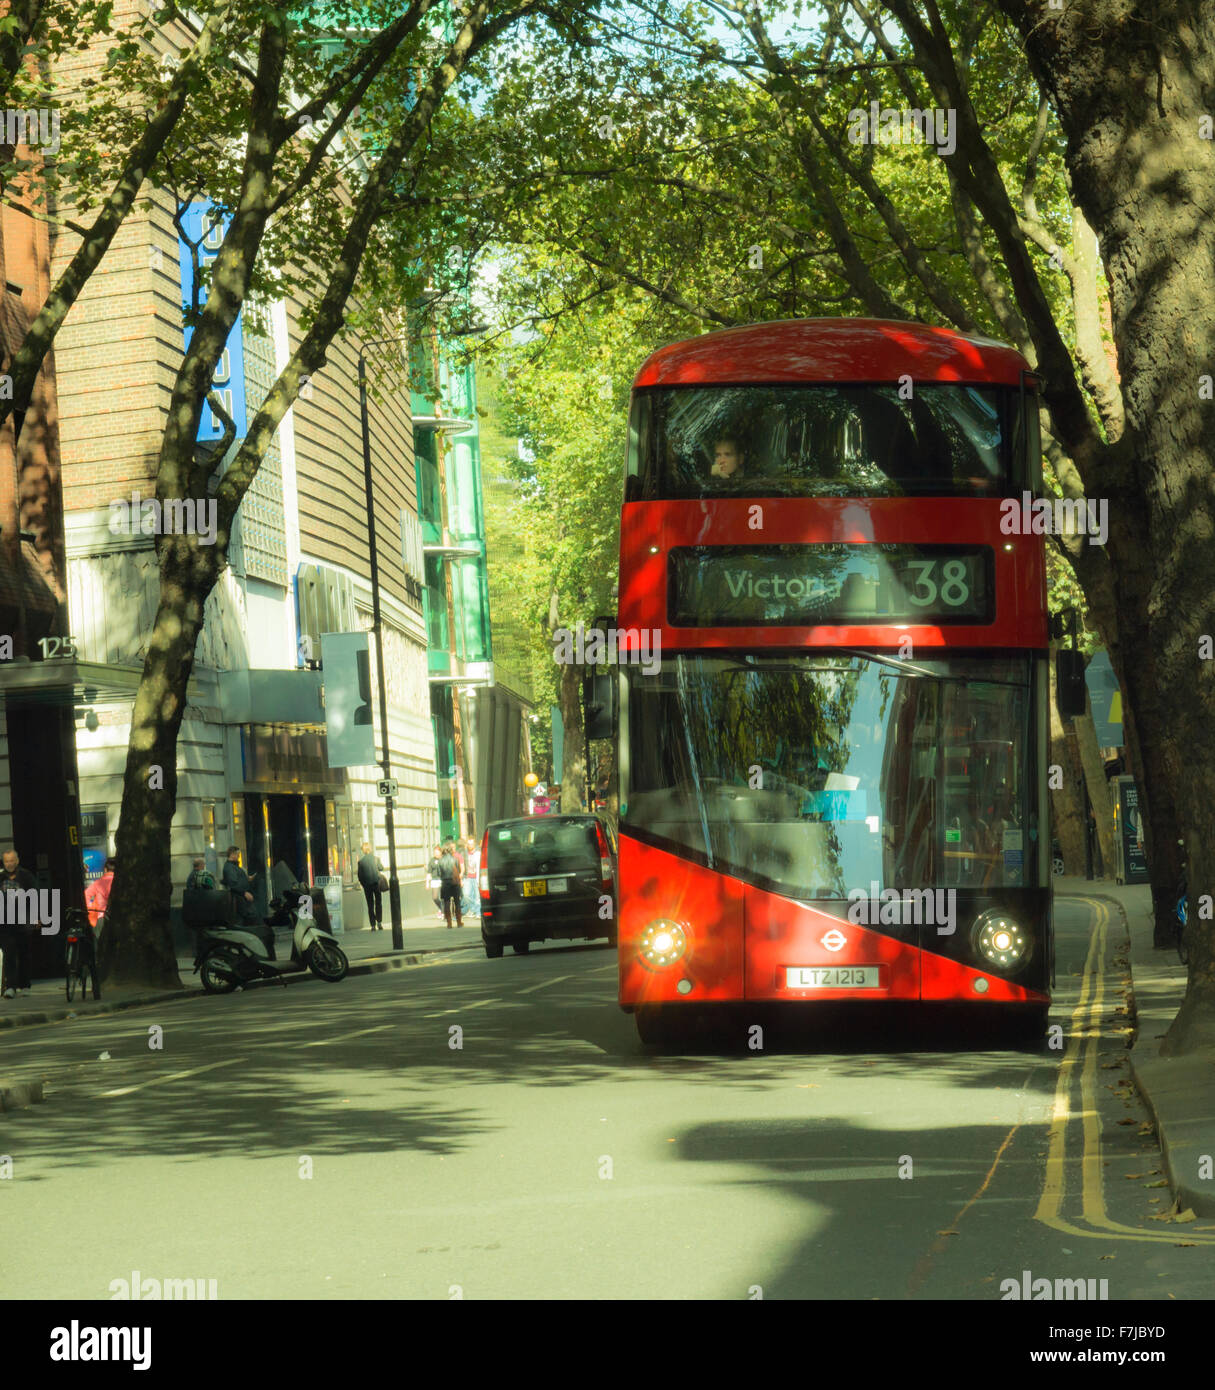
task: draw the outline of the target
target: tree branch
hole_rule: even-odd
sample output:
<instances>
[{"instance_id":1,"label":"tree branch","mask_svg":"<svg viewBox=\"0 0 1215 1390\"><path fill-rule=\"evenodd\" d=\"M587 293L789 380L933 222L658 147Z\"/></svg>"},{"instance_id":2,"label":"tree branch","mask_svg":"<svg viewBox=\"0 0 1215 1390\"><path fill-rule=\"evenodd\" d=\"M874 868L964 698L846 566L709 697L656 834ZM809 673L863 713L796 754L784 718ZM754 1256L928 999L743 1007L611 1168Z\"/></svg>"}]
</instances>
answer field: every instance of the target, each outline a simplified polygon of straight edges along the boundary
<instances>
[{"instance_id":1,"label":"tree branch","mask_svg":"<svg viewBox=\"0 0 1215 1390\"><path fill-rule=\"evenodd\" d=\"M309 183L324 160L331 145L403 39L415 27L430 5L430 0L415 0L409 11L381 34L363 56L360 64L364 69L322 136L316 141L299 173L281 189L272 202L270 210L272 217L303 188ZM315 100L297 114L297 121L310 117L310 108L316 105ZM283 142L276 141L276 150Z\"/></svg>"},{"instance_id":2,"label":"tree branch","mask_svg":"<svg viewBox=\"0 0 1215 1390\"><path fill-rule=\"evenodd\" d=\"M910 0L884 0L904 30L940 103L953 108L958 144L953 156L941 156L951 165L962 187L984 216L999 243L1021 313L1038 348L1039 364L1045 376L1044 396L1050 407L1060 440L1085 478L1094 478L1093 468L1099 458L1109 467L1113 463L1089 413L1069 351L1054 320L1052 310L1028 253L1024 232L1009 199L998 166L980 130L977 118L953 58L948 38L932 0L927 1L932 29L925 25Z\"/></svg>"},{"instance_id":3,"label":"tree branch","mask_svg":"<svg viewBox=\"0 0 1215 1390\"><path fill-rule=\"evenodd\" d=\"M134 202L143 183L185 109L191 83L204 66L216 38L232 12L236 0L226 0L206 21L193 47L176 72L163 105L156 112L124 163L114 186L92 226L83 232L82 243L27 331L8 371L12 378L12 399L0 399L0 425L14 410L27 411L36 378L66 316L106 252Z\"/></svg>"},{"instance_id":4,"label":"tree branch","mask_svg":"<svg viewBox=\"0 0 1215 1390\"><path fill-rule=\"evenodd\" d=\"M302 377L323 368L329 346L344 323L346 303L353 290L367 241L405 159L428 131L432 118L450 87L479 50L498 34L538 7L528 2L487 22L488 0L474 0L463 25L394 136L387 143L358 200L324 292L318 302L312 324L288 362L250 425L245 439L218 486L219 532L227 536L236 512L256 473L279 424L297 397Z\"/></svg>"}]
</instances>

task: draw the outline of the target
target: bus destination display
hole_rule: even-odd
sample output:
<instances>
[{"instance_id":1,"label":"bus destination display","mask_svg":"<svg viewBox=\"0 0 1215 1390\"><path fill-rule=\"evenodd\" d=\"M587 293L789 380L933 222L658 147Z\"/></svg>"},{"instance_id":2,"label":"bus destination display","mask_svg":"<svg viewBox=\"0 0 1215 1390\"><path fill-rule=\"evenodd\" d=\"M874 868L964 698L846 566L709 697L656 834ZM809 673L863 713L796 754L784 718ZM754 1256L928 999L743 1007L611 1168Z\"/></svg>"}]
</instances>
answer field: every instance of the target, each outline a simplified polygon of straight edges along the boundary
<instances>
[{"instance_id":1,"label":"bus destination display","mask_svg":"<svg viewBox=\"0 0 1215 1390\"><path fill-rule=\"evenodd\" d=\"M854 625L879 623L984 624L993 621L993 557L989 546L836 543L753 546L676 547L669 554L668 622L679 627Z\"/></svg>"}]
</instances>

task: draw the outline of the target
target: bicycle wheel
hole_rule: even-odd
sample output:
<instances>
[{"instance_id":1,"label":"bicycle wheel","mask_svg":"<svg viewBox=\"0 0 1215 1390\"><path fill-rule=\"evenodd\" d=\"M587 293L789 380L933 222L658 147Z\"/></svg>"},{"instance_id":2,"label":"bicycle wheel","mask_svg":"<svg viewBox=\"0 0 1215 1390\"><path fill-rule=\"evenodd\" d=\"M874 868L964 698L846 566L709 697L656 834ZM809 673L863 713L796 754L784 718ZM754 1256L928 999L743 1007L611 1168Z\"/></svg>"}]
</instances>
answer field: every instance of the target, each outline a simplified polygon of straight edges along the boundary
<instances>
[{"instance_id":1,"label":"bicycle wheel","mask_svg":"<svg viewBox=\"0 0 1215 1390\"><path fill-rule=\"evenodd\" d=\"M66 974L65 985L66 1001L70 1003L73 999L79 971L79 944L75 941L69 941L66 953Z\"/></svg>"}]
</instances>

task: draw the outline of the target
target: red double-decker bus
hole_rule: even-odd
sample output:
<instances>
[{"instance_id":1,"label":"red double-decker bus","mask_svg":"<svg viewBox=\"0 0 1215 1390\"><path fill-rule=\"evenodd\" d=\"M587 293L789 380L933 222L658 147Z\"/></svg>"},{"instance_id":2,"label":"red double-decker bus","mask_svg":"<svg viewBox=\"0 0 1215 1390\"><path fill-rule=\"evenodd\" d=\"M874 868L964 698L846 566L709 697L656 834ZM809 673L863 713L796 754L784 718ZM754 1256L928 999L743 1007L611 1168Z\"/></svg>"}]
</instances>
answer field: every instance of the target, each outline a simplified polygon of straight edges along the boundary
<instances>
[{"instance_id":1,"label":"red double-decker bus","mask_svg":"<svg viewBox=\"0 0 1215 1390\"><path fill-rule=\"evenodd\" d=\"M815 319L727 329L657 350L633 383L620 553L618 631L626 635L614 683L620 783L618 944L620 1001L647 1042L679 1039L691 1018L721 1017L734 1002L812 1010L826 1001L908 1001L978 1005L1025 1036L1045 1027L1053 965L1047 759L1048 641L1044 537L1018 533L1025 497L1041 495L1037 381L1017 351L994 341L904 321Z\"/></svg>"}]
</instances>

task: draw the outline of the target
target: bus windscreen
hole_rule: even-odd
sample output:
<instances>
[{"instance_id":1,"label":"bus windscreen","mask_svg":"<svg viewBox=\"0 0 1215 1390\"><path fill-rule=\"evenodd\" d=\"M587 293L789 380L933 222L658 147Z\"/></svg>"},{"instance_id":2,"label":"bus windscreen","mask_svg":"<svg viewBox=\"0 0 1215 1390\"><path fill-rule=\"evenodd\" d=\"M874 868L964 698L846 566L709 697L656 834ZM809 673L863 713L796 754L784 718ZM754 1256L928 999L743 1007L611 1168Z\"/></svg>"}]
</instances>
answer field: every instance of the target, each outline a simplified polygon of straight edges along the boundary
<instances>
[{"instance_id":1,"label":"bus windscreen","mask_svg":"<svg viewBox=\"0 0 1215 1390\"><path fill-rule=\"evenodd\" d=\"M1029 658L972 656L910 663L873 657L764 655L742 657L681 655L665 659L658 674L627 673L629 766L621 807L622 827L688 858L799 900L843 899L855 888L1016 887L1037 883L1038 828L1034 786Z\"/></svg>"}]
</instances>

